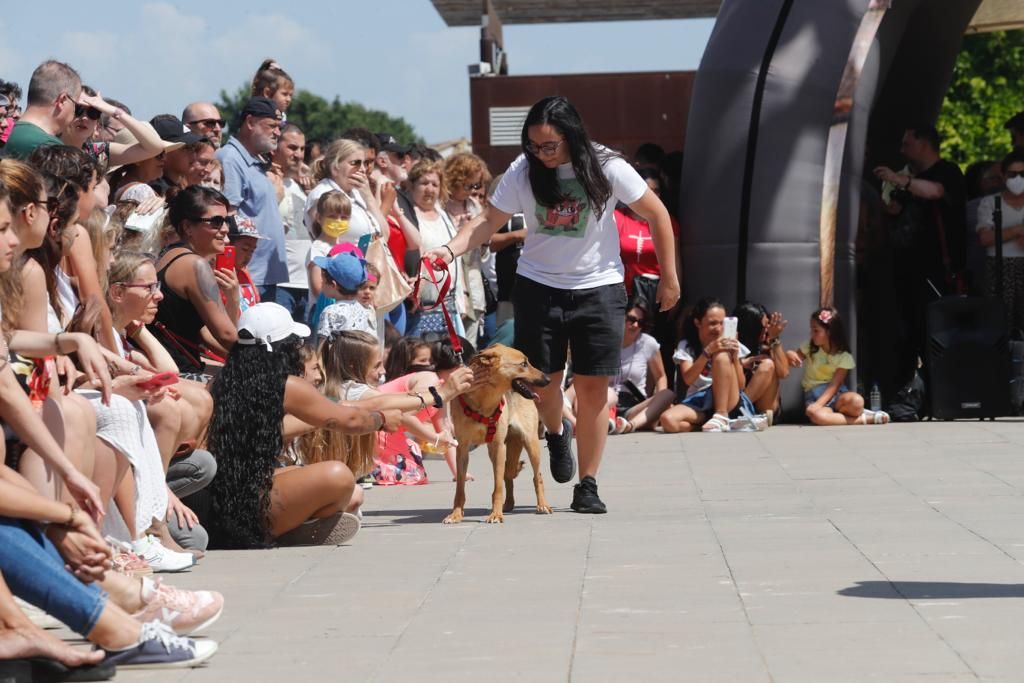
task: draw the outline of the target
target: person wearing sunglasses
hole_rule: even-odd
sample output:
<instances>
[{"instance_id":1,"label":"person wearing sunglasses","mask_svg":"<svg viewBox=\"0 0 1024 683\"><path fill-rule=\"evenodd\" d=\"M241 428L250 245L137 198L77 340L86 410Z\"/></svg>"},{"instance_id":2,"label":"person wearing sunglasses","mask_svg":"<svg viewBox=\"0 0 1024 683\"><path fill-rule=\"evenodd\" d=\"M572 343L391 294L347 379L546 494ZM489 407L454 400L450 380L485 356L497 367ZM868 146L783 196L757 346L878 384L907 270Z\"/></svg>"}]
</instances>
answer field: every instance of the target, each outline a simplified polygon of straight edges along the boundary
<instances>
[{"instance_id":1,"label":"person wearing sunglasses","mask_svg":"<svg viewBox=\"0 0 1024 683\"><path fill-rule=\"evenodd\" d=\"M521 132L522 154L511 164L491 197L489 209L468 224L448 243L425 254L433 262L448 264L458 256L483 245L517 213L524 213L528 232L519 262L515 290L515 347L524 352L533 365L550 376L552 381L540 391L539 413L545 426L553 478L560 483L572 480L576 467L572 450L572 429L563 417L562 376L571 350L578 406L579 484L575 487L571 509L581 513L605 513L606 505L599 499L596 479L607 436L607 380L618 373L626 303L618 235L612 213L617 202L624 202L649 222L662 275L656 294L657 306L666 311L677 303L680 291L670 216L662 203L627 161L611 150L591 142L579 113L566 98L558 96L541 99L529 110Z\"/></svg>"},{"instance_id":2,"label":"person wearing sunglasses","mask_svg":"<svg viewBox=\"0 0 1024 683\"><path fill-rule=\"evenodd\" d=\"M189 186L177 194L170 202L168 219L179 239L164 251L157 264L157 277L163 297L153 322L148 327L169 353L183 376L198 381L208 381L203 357L208 348L215 355L224 357L237 340L236 322L227 311L238 311L237 299L226 307L221 297L221 290L210 263L228 244L230 204L220 192L200 186ZM237 278L234 284L234 295L238 296Z\"/></svg>"},{"instance_id":3,"label":"person wearing sunglasses","mask_svg":"<svg viewBox=\"0 0 1024 683\"><path fill-rule=\"evenodd\" d=\"M667 372L661 356L659 341L645 332L650 328L651 316L645 300L632 299L626 312L619 370L609 383L609 433L623 434L644 429L653 429L661 415L674 402L675 394L668 386ZM653 386L649 386L648 377L653 381Z\"/></svg>"},{"instance_id":4,"label":"person wearing sunglasses","mask_svg":"<svg viewBox=\"0 0 1024 683\"><path fill-rule=\"evenodd\" d=\"M482 186L484 176L487 171L485 161L475 154L465 152L452 155L444 163L444 176L450 194L444 207L457 229L461 226L468 223L483 211L482 205L471 196L474 191L479 191ZM466 306L463 318L467 338L477 345L488 308L488 299L483 271L485 259L493 273L493 260L487 246L468 252L463 260L465 265L464 294L470 305Z\"/></svg>"},{"instance_id":5,"label":"person wearing sunglasses","mask_svg":"<svg viewBox=\"0 0 1024 683\"><path fill-rule=\"evenodd\" d=\"M213 104L206 102L194 102L184 108L181 119L191 131L207 139L216 148L220 148L223 134L226 128L226 122L221 116L220 112Z\"/></svg>"},{"instance_id":6,"label":"person wearing sunglasses","mask_svg":"<svg viewBox=\"0 0 1024 683\"><path fill-rule=\"evenodd\" d=\"M4 157L24 159L37 147L44 145L59 145L63 143L57 136L71 124L75 115L75 106L81 92L81 81L77 71L67 64L53 60L49 60L39 65L32 74L27 95L27 106L17 123L13 127L6 143L0 153Z\"/></svg>"},{"instance_id":7,"label":"person wearing sunglasses","mask_svg":"<svg viewBox=\"0 0 1024 683\"><path fill-rule=\"evenodd\" d=\"M986 248L987 260L986 266L989 294L1003 298L1010 333L1020 333L1024 328L1024 150L1016 149L1004 157L1001 163L1004 186L1001 192L984 197L979 204L977 230L980 243ZM998 203L1001 216L1002 260L1002 292L998 291L996 272L995 229Z\"/></svg>"},{"instance_id":8,"label":"person wearing sunglasses","mask_svg":"<svg viewBox=\"0 0 1024 683\"><path fill-rule=\"evenodd\" d=\"M59 134L62 144L81 148L92 157L105 166L122 166L154 157L164 151L164 144L152 126L137 120L120 108L106 102L99 93L87 85L83 85L81 94L75 105L75 113L71 123ZM110 142L99 140L97 136L101 120L105 116L117 122L132 135L116 137Z\"/></svg>"}]
</instances>

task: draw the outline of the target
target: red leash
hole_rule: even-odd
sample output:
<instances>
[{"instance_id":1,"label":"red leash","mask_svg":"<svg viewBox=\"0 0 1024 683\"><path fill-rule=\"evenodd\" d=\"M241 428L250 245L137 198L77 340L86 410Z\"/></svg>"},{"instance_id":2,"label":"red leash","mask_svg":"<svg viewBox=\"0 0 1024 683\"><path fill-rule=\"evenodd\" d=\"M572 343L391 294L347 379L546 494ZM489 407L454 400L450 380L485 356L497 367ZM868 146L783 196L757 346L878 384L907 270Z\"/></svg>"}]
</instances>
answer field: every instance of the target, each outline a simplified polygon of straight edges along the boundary
<instances>
[{"instance_id":1,"label":"red leash","mask_svg":"<svg viewBox=\"0 0 1024 683\"><path fill-rule=\"evenodd\" d=\"M445 320L453 350L462 358L463 348L450 314L444 303L452 283L452 276L443 259L439 258L432 264L425 256L421 260L427 271L433 284L438 290L438 299L432 306L420 306L425 311L431 311L440 306ZM425 279L421 277L417 278L412 295L415 301L419 302L420 283ZM440 284L436 274L437 270L443 270L445 274Z\"/></svg>"}]
</instances>

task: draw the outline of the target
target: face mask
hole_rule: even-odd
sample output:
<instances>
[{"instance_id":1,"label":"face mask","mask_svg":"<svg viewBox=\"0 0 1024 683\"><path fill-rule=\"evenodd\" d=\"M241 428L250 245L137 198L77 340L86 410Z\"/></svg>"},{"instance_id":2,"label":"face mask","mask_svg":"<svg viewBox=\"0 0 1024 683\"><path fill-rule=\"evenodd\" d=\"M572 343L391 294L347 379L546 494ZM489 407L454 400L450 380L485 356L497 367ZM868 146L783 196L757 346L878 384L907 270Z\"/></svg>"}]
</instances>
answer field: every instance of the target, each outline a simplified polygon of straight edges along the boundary
<instances>
[{"instance_id":1,"label":"face mask","mask_svg":"<svg viewBox=\"0 0 1024 683\"><path fill-rule=\"evenodd\" d=\"M332 219L322 223L322 232L327 236L333 238L337 238L346 232L349 227L349 221L344 219Z\"/></svg>"},{"instance_id":2,"label":"face mask","mask_svg":"<svg viewBox=\"0 0 1024 683\"><path fill-rule=\"evenodd\" d=\"M1008 191L1015 195L1019 195L1024 194L1024 176L1016 176L1006 180L1006 187Z\"/></svg>"}]
</instances>

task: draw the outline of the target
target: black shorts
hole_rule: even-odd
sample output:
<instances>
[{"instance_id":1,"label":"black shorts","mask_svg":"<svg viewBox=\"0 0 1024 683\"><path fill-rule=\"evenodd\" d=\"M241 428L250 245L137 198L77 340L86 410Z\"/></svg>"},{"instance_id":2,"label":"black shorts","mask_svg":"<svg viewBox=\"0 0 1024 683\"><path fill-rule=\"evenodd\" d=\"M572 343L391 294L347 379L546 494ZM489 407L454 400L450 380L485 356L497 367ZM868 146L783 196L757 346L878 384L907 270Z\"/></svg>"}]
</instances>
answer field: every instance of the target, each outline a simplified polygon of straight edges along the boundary
<instances>
[{"instance_id":1,"label":"black shorts","mask_svg":"<svg viewBox=\"0 0 1024 683\"><path fill-rule=\"evenodd\" d=\"M567 357L567 350L571 351L573 372L580 375L613 376L619 372L621 348L623 338L626 298L624 285L620 283L584 289L566 290L543 285L520 275L516 279L513 297L515 325L515 347L526 354L531 364L545 373L555 373L564 370Z\"/></svg>"}]
</instances>

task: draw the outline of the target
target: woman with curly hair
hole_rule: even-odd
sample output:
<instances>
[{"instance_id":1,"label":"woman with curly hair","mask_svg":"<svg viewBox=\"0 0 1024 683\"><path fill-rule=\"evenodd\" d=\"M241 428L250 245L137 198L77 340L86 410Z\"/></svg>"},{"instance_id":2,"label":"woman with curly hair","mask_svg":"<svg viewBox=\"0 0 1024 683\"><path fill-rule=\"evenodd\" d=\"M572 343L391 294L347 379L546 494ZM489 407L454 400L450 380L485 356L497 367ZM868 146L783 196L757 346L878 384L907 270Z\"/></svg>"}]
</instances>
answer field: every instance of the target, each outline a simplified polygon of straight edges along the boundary
<instances>
[{"instance_id":1,"label":"woman with curly hair","mask_svg":"<svg viewBox=\"0 0 1024 683\"><path fill-rule=\"evenodd\" d=\"M484 176L489 175L485 161L469 151L452 155L445 161L444 174L449 194L445 203L445 209L458 230L482 213L483 207L473 196L474 192L480 193L484 185ZM493 259L487 246L466 252L463 258L465 273L462 296L466 337L476 344L478 340L480 328L488 309L484 275L486 266L493 272Z\"/></svg>"},{"instance_id":2,"label":"woman with curly hair","mask_svg":"<svg viewBox=\"0 0 1024 683\"><path fill-rule=\"evenodd\" d=\"M212 388L214 410L210 425L209 449L217 459L217 474L209 488L212 501L209 511L196 510L211 536L211 546L222 548L257 548L280 542L286 533L301 528L301 542L339 544L349 540L359 530L356 517L342 514L352 497L355 481L351 471L343 462L331 461L291 467L277 467L284 444L282 421L287 414L313 427L354 434L397 429L400 411L365 410L331 402L301 377L304 371L298 347L310 333L309 327L294 322L286 309L275 303L266 302L250 307L239 319L238 339Z\"/></svg>"}]
</instances>

